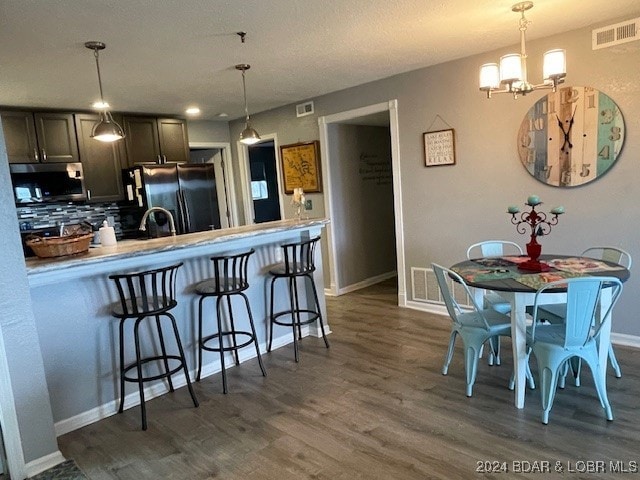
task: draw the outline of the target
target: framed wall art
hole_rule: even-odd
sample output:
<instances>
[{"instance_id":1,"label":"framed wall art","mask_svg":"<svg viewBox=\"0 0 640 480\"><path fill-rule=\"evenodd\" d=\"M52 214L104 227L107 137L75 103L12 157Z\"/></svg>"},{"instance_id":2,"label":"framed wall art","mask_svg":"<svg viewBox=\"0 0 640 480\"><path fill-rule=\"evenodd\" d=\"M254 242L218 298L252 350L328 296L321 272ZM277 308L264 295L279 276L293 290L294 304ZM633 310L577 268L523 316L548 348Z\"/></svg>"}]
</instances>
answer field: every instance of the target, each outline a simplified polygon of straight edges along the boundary
<instances>
[{"instance_id":1,"label":"framed wall art","mask_svg":"<svg viewBox=\"0 0 640 480\"><path fill-rule=\"evenodd\" d=\"M313 141L311 142L299 143L281 146L280 149L284 190L284 194L292 194L295 188L302 188L305 193L321 192L321 181L319 157L319 141Z\"/></svg>"},{"instance_id":2,"label":"framed wall art","mask_svg":"<svg viewBox=\"0 0 640 480\"><path fill-rule=\"evenodd\" d=\"M455 137L453 128L448 129L428 132L423 133L425 164L426 167L446 165L453 165L456 163L455 150Z\"/></svg>"}]
</instances>

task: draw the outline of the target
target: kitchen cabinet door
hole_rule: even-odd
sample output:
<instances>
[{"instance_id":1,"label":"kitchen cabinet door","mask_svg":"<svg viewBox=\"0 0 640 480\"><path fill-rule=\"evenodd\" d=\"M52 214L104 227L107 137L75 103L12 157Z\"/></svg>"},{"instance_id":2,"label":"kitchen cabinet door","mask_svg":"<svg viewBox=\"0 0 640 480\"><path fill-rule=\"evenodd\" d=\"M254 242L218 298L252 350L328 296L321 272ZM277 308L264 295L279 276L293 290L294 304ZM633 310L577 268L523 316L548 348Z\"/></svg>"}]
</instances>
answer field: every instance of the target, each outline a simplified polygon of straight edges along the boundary
<instances>
[{"instance_id":1,"label":"kitchen cabinet door","mask_svg":"<svg viewBox=\"0 0 640 480\"><path fill-rule=\"evenodd\" d=\"M40 150L40 162L63 162L67 163L79 161L79 156L73 114L53 112L47 113L35 113L34 115L38 145Z\"/></svg>"},{"instance_id":2,"label":"kitchen cabinet door","mask_svg":"<svg viewBox=\"0 0 640 480\"><path fill-rule=\"evenodd\" d=\"M126 135L125 139L126 153L128 160L128 164L131 168L136 165L153 163L158 164L170 162L175 163L189 162L189 148L186 121L178 118L164 118L137 116L124 116L123 125Z\"/></svg>"},{"instance_id":3,"label":"kitchen cabinet door","mask_svg":"<svg viewBox=\"0 0 640 480\"><path fill-rule=\"evenodd\" d=\"M186 121L181 119L169 118L158 118L157 122L160 144L160 148L164 162L171 162L184 163L189 161L189 148Z\"/></svg>"},{"instance_id":4,"label":"kitchen cabinet door","mask_svg":"<svg viewBox=\"0 0 640 480\"><path fill-rule=\"evenodd\" d=\"M123 189L121 175L123 164L121 160L124 152L123 140L112 142L101 142L90 137L94 124L100 119L98 114L75 114L75 123L79 146L81 163L82 161L88 202L97 202L117 201L123 199ZM114 116L114 120L119 124L122 120Z\"/></svg>"},{"instance_id":5,"label":"kitchen cabinet door","mask_svg":"<svg viewBox=\"0 0 640 480\"><path fill-rule=\"evenodd\" d=\"M39 162L40 156L36 136L34 120L32 112L24 111L1 111L0 114L2 121L2 125L7 153L9 163L35 163Z\"/></svg>"},{"instance_id":6,"label":"kitchen cabinet door","mask_svg":"<svg viewBox=\"0 0 640 480\"><path fill-rule=\"evenodd\" d=\"M123 127L125 131L125 143L128 166L132 167L140 164L149 163L160 163L160 147L158 133L157 121L155 117L129 116L123 117Z\"/></svg>"}]
</instances>

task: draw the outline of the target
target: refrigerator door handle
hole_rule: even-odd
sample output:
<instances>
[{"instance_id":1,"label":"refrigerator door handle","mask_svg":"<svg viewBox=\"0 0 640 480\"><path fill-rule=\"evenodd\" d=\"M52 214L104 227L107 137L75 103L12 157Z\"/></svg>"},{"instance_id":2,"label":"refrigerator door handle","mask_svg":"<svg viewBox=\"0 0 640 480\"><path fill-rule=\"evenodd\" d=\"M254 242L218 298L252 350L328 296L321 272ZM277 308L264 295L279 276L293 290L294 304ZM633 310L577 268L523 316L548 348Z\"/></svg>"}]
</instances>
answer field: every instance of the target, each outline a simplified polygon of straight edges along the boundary
<instances>
[{"instance_id":1,"label":"refrigerator door handle","mask_svg":"<svg viewBox=\"0 0 640 480\"><path fill-rule=\"evenodd\" d=\"M184 210L183 201L180 190L176 190L176 195L178 215L179 233L187 233L185 222L185 217Z\"/></svg>"},{"instance_id":2,"label":"refrigerator door handle","mask_svg":"<svg viewBox=\"0 0 640 480\"><path fill-rule=\"evenodd\" d=\"M185 194L182 190L178 190L178 199L181 206L181 211L182 219L184 227L184 233L191 233L191 229L190 214Z\"/></svg>"}]
</instances>

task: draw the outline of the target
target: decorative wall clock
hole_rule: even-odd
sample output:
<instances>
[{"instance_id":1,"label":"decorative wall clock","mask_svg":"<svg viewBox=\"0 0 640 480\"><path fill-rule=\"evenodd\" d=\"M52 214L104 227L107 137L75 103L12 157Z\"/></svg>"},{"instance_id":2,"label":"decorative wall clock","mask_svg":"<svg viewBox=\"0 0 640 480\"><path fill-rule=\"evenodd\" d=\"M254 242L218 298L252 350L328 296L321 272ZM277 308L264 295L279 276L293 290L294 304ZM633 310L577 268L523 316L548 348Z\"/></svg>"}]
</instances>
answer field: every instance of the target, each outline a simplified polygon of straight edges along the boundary
<instances>
[{"instance_id":1,"label":"decorative wall clock","mask_svg":"<svg viewBox=\"0 0 640 480\"><path fill-rule=\"evenodd\" d=\"M607 95L591 87L561 87L537 101L525 116L520 126L517 141L519 157L522 163L532 176L542 182L552 186L569 187L579 186L593 181L608 171L616 161L623 147L625 133L623 116L615 102Z\"/></svg>"}]
</instances>

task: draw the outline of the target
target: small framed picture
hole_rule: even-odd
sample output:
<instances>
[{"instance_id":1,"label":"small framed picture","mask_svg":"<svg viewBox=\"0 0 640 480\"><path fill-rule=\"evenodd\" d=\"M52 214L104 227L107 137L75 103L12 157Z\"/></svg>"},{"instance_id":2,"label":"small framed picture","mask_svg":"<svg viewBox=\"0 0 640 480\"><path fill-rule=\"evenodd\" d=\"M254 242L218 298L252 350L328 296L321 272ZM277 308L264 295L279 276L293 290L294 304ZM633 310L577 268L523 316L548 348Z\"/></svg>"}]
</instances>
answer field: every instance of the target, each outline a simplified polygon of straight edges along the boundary
<instances>
[{"instance_id":1,"label":"small framed picture","mask_svg":"<svg viewBox=\"0 0 640 480\"><path fill-rule=\"evenodd\" d=\"M319 141L311 141L313 142L300 143L288 145L284 145L280 147L280 153L282 165L282 172L284 183L284 193L289 194L293 193L295 188L302 188L305 193L321 192L321 181L319 151Z\"/></svg>"},{"instance_id":2,"label":"small framed picture","mask_svg":"<svg viewBox=\"0 0 640 480\"><path fill-rule=\"evenodd\" d=\"M446 165L453 165L456 163L455 152L455 140L454 129L450 129L428 132L423 133L425 164L426 167Z\"/></svg>"}]
</instances>

